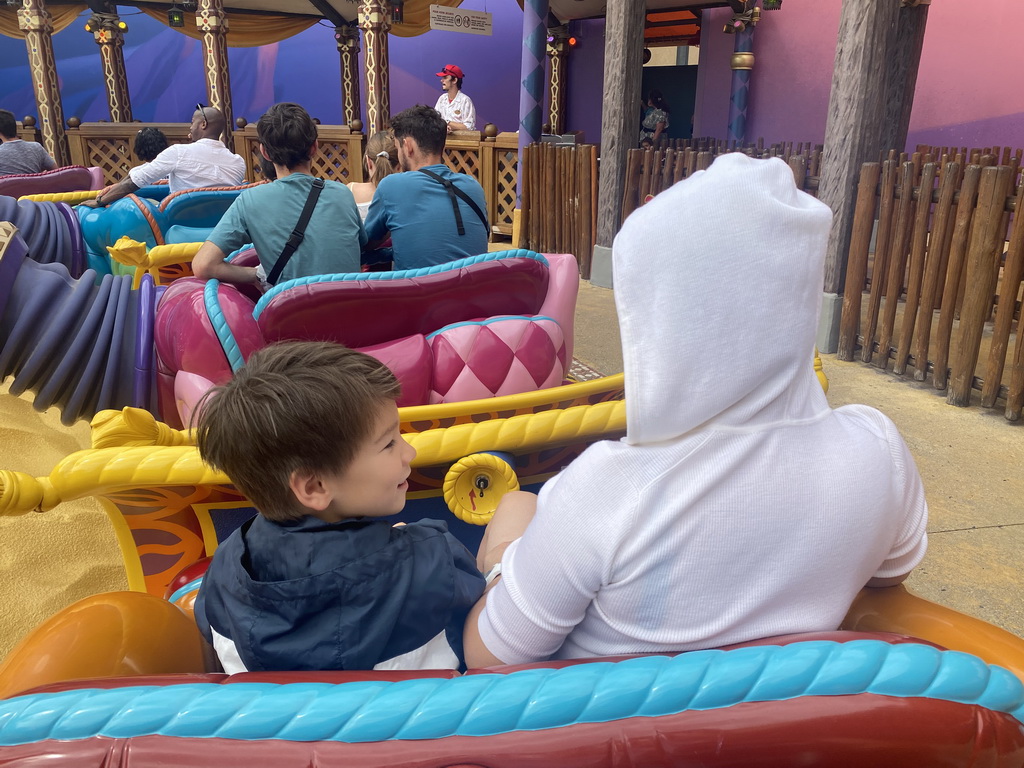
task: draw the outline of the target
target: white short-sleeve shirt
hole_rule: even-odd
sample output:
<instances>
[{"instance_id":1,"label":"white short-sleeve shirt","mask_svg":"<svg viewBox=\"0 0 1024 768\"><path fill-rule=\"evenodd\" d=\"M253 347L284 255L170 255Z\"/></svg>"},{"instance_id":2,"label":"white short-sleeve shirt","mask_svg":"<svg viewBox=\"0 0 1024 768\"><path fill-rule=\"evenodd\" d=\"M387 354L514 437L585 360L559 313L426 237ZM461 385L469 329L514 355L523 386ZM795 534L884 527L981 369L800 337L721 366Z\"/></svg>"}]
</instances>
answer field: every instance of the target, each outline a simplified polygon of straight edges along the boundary
<instances>
[{"instance_id":1,"label":"white short-sleeve shirt","mask_svg":"<svg viewBox=\"0 0 1024 768\"><path fill-rule=\"evenodd\" d=\"M465 124L467 130L475 130L476 122L475 108L470 98L460 90L454 100L449 100L448 93L442 93L435 105L435 110L439 112L446 123L454 121Z\"/></svg>"}]
</instances>

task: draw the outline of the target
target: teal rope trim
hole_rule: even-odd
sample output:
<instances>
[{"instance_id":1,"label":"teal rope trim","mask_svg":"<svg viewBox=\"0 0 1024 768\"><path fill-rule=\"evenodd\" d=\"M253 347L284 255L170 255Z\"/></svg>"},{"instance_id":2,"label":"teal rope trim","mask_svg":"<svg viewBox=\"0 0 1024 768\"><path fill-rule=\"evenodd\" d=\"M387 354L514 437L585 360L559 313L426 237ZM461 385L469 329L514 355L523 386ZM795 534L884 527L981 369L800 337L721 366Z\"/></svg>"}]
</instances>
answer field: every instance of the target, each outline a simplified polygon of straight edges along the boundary
<instances>
[{"instance_id":1,"label":"teal rope trim","mask_svg":"<svg viewBox=\"0 0 1024 768\"><path fill-rule=\"evenodd\" d=\"M168 599L168 602L174 603L182 597L189 593L199 589L203 581L204 576L199 576L176 590Z\"/></svg>"},{"instance_id":2,"label":"teal rope trim","mask_svg":"<svg viewBox=\"0 0 1024 768\"><path fill-rule=\"evenodd\" d=\"M462 321L450 324L439 329L427 335L424 340L429 341L437 335L455 328L466 326L485 326L493 323L512 320L522 320L531 322L544 321L549 321L558 325L558 322L553 318L543 315L500 315L481 321Z\"/></svg>"},{"instance_id":3,"label":"teal rope trim","mask_svg":"<svg viewBox=\"0 0 1024 768\"><path fill-rule=\"evenodd\" d=\"M218 290L220 283L215 279L209 279L204 286L204 303L207 314L210 321L233 372L242 367L246 363L220 306Z\"/></svg>"},{"instance_id":4,"label":"teal rope trim","mask_svg":"<svg viewBox=\"0 0 1024 768\"><path fill-rule=\"evenodd\" d=\"M721 651L697 651L674 657L641 657L618 662L594 662L560 669L531 669L504 675L472 675L451 679L418 679L397 682L192 684L79 690L22 696L0 702L0 745L12 746L51 739L124 738L153 735L187 738L359 742L436 739L451 736L484 736L515 731L532 731L636 717L663 717L693 710L714 710L743 703L786 700L804 696L843 696L867 693L895 697L931 698L970 704L1024 719L1024 684L1008 671L967 654L911 644L893 645L873 639L842 643L819 641Z\"/></svg>"},{"instance_id":5,"label":"teal rope trim","mask_svg":"<svg viewBox=\"0 0 1024 768\"><path fill-rule=\"evenodd\" d=\"M515 258L533 259L549 266L547 259L541 254L524 249L510 249L504 251L482 254L439 265L417 269L387 272L343 273L310 276L293 279L276 285L263 295L254 309L253 316L258 319L270 301L278 294L289 289L317 283L343 281L386 281L412 278L456 270L479 263Z\"/></svg>"}]
</instances>

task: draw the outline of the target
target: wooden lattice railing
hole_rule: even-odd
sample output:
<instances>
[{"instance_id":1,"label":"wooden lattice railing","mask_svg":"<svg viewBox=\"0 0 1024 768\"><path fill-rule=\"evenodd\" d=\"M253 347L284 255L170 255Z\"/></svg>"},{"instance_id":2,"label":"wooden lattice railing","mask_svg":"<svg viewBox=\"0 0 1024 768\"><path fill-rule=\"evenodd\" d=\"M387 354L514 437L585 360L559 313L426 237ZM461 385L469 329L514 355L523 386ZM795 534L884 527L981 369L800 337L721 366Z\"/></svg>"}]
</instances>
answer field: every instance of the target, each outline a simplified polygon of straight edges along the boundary
<instances>
[{"instance_id":1,"label":"wooden lattice railing","mask_svg":"<svg viewBox=\"0 0 1024 768\"><path fill-rule=\"evenodd\" d=\"M112 184L126 177L128 170L143 162L134 155L133 147L135 136L144 125L136 123L87 123L66 130L73 164L103 169L105 184ZM180 124L146 124L161 130L171 144L188 142L189 126Z\"/></svg>"},{"instance_id":2,"label":"wooden lattice railing","mask_svg":"<svg viewBox=\"0 0 1024 768\"><path fill-rule=\"evenodd\" d=\"M517 133L503 133L494 138L486 138L479 131L456 132L448 138L443 160L452 170L474 176L483 186L487 203L488 218L494 232L508 236L512 234L513 212L516 206L516 188L518 177ZM129 169L140 163L132 151L135 134L144 126L138 123L90 123L67 128L72 163L103 168L105 183L111 184L125 178ZM351 131L347 126L319 125L319 150L313 161L313 172L316 176L345 183L364 181L363 149L365 136ZM246 178L251 181L261 181L259 145L255 124L249 124L232 133L235 150L246 161ZM152 124L164 132L171 143L188 142L188 124ZM34 127L24 126L19 130L27 137L36 137Z\"/></svg>"}]
</instances>

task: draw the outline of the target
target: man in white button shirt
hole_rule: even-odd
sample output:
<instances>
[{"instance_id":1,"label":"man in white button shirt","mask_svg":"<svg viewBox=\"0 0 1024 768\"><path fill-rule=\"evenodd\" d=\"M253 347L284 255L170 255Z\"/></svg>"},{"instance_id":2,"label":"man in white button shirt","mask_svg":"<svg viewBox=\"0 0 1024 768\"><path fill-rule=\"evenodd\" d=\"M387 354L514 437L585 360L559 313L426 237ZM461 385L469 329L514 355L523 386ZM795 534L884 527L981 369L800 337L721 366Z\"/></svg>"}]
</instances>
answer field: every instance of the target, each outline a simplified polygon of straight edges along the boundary
<instances>
[{"instance_id":1,"label":"man in white button shirt","mask_svg":"<svg viewBox=\"0 0 1024 768\"><path fill-rule=\"evenodd\" d=\"M95 200L82 203L91 207L105 206L163 178L168 178L170 194L184 190L223 186L237 186L244 183L245 165L243 158L229 150L219 138L225 127L225 121L220 109L197 105L188 134L192 143L172 145L163 151L150 163L131 169L127 178L103 190Z\"/></svg>"},{"instance_id":2,"label":"man in white button shirt","mask_svg":"<svg viewBox=\"0 0 1024 768\"><path fill-rule=\"evenodd\" d=\"M435 106L435 110L440 113L447 125L447 132L463 130L475 130L476 122L475 109L472 100L461 91L464 75L462 69L456 65L446 65L437 75L441 80L441 87L444 92L438 99Z\"/></svg>"}]
</instances>

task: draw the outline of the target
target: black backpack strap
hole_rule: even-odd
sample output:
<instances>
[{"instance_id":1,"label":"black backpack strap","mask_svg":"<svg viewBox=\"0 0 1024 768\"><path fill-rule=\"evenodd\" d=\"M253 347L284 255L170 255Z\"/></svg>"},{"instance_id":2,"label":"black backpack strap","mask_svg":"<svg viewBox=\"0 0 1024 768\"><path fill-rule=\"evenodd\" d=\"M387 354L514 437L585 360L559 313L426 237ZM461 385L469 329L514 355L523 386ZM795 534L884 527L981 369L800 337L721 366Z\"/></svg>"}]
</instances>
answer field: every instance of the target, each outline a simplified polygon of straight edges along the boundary
<instances>
[{"instance_id":1,"label":"black backpack strap","mask_svg":"<svg viewBox=\"0 0 1024 768\"><path fill-rule=\"evenodd\" d=\"M457 198L463 200L479 218L486 231L488 227L486 216L476 203L450 180L443 177L436 173L425 168L417 169L444 186L452 203L458 233L461 237L466 234Z\"/></svg>"},{"instance_id":2,"label":"black backpack strap","mask_svg":"<svg viewBox=\"0 0 1024 768\"><path fill-rule=\"evenodd\" d=\"M324 180L318 178L313 180L310 191L298 221L279 257L267 278L267 284L275 285L288 262L304 238L304 233L320 195L325 186Z\"/></svg>"}]
</instances>

